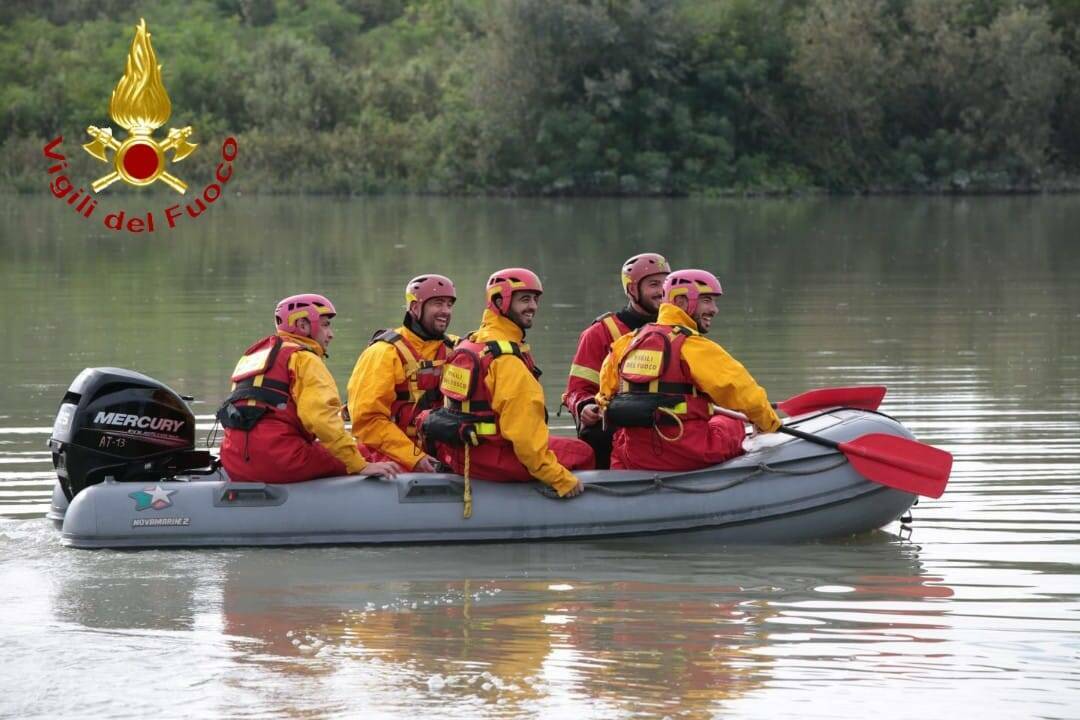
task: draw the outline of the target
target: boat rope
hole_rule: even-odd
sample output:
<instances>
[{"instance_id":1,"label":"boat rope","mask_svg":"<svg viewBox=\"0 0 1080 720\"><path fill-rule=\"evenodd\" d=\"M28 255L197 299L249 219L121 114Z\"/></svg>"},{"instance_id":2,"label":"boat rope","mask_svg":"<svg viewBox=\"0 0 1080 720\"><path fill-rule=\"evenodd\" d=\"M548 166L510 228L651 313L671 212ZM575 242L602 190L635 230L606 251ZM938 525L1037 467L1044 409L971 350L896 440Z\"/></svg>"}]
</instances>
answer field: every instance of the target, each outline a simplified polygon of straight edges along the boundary
<instances>
[{"instance_id":1,"label":"boat rope","mask_svg":"<svg viewBox=\"0 0 1080 720\"><path fill-rule=\"evenodd\" d=\"M464 450L464 480L463 501L464 505L463 512L463 517L468 520L472 514L472 499L470 475L470 451L471 445L466 442Z\"/></svg>"},{"instance_id":2,"label":"boat rope","mask_svg":"<svg viewBox=\"0 0 1080 720\"><path fill-rule=\"evenodd\" d=\"M662 477L657 475L642 481L650 484L634 489L621 489L598 483L584 484L584 490L617 497L634 497L666 489L677 492L699 494L719 492L743 483L755 477L768 473L797 476L816 474L836 469L849 461L841 453L839 461L826 467L803 470L785 469L771 466L766 463L760 463L748 474L722 483L705 486L689 485L675 481L685 478L687 474L671 477ZM559 499L559 496L555 490L546 486L536 487L536 491L548 498ZM708 471L700 471L690 474L700 474L713 471L711 467Z\"/></svg>"}]
</instances>

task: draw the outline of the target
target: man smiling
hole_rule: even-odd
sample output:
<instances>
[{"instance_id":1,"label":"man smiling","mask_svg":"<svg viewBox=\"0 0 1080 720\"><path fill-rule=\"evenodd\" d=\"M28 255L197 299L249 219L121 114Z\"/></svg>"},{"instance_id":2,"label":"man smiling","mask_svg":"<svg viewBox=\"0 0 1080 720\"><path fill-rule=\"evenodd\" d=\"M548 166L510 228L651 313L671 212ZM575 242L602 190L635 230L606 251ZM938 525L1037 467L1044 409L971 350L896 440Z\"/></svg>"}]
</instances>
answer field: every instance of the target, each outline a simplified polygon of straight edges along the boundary
<instances>
[{"instance_id":1,"label":"man smiling","mask_svg":"<svg viewBox=\"0 0 1080 720\"><path fill-rule=\"evenodd\" d=\"M594 449L597 469L608 469L610 462L613 430L602 425L595 395L599 389L600 369L615 340L657 319L658 308L663 298L663 281L671 270L664 256L654 253L641 253L631 257L623 263L620 279L629 304L621 310L603 314L581 333L578 346L570 368L566 391L561 399L575 420L579 437Z\"/></svg>"},{"instance_id":2,"label":"man smiling","mask_svg":"<svg viewBox=\"0 0 1080 720\"><path fill-rule=\"evenodd\" d=\"M712 404L744 412L761 431L775 431L781 422L770 405L766 393L743 366L716 343L705 337L717 312L716 300L723 292L717 277L703 270L680 270L667 275L658 320L616 340L601 370L599 400L609 424L618 428L613 440L612 467L680 471L692 470L715 465L742 453L743 422L712 413Z\"/></svg>"},{"instance_id":3,"label":"man smiling","mask_svg":"<svg viewBox=\"0 0 1080 720\"><path fill-rule=\"evenodd\" d=\"M417 447L415 419L423 411L442 404L439 388L443 365L458 338L447 333L456 299L456 291L451 279L437 274L415 276L405 287L405 319L399 328L378 332L358 359L347 386L349 412L352 419L352 434L365 446L376 454L377 459L390 459L415 472L434 472L436 461Z\"/></svg>"},{"instance_id":4,"label":"man smiling","mask_svg":"<svg viewBox=\"0 0 1080 720\"><path fill-rule=\"evenodd\" d=\"M457 473L486 480L518 482L535 478L554 488L561 497L580 495L584 486L570 471L594 467L593 449L577 438L551 437L548 432L543 388L538 381L540 373L524 340L526 331L533 326L543 288L536 274L524 268L508 268L492 274L487 283L487 303L479 330L461 340L446 363L441 389L445 399L445 407L431 414L432 422L425 422L425 430L440 424L453 429L438 442L438 457Z\"/></svg>"}]
</instances>

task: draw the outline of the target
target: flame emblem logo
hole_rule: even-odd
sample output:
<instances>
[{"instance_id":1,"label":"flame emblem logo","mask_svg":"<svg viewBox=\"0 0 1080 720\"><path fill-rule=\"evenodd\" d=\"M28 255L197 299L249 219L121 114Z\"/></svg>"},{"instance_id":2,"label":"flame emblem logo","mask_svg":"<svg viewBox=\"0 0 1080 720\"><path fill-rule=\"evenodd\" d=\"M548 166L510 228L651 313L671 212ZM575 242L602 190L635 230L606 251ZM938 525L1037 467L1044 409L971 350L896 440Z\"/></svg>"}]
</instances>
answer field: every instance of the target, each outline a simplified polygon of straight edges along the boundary
<instances>
[{"instance_id":1,"label":"flame emblem logo","mask_svg":"<svg viewBox=\"0 0 1080 720\"><path fill-rule=\"evenodd\" d=\"M170 129L165 140L160 143L152 137L153 132L166 123L171 113L171 103L161 79L161 69L144 19L140 19L127 59L125 72L112 93L109 106L109 115L116 124L128 131L129 135L122 143L115 139L111 127L99 128L92 125L86 130L93 140L83 146L87 153L108 164L107 150L114 150L113 171L92 182L93 191L100 192L119 179L135 187L147 186L159 180L180 193L186 192L187 184L166 170L166 151L173 150L172 162L179 162L192 153L198 145L187 142L193 131L191 126Z\"/></svg>"}]
</instances>

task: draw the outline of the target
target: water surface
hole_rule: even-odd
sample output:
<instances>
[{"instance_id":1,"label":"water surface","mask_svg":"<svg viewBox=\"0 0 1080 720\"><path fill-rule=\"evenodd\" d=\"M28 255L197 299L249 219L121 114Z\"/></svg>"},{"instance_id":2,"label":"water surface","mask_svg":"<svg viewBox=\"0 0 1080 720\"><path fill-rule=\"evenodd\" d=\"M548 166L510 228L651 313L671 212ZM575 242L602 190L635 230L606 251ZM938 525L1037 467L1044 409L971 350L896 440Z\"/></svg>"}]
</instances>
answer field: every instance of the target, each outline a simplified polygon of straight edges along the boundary
<instances>
[{"instance_id":1,"label":"water surface","mask_svg":"<svg viewBox=\"0 0 1080 720\"><path fill-rule=\"evenodd\" d=\"M229 198L197 221L153 236L121 236L78 219L52 198L1 197L0 282L8 305L8 339L0 354L0 639L8 657L0 684L0 717L626 717L865 717L872 712L925 716L1080 718L1080 581L1077 570L1080 438L1080 254L1074 249L1080 197L741 201L532 201L514 200ZM400 322L403 283L421 271L450 274L461 293L452 329L465 332L478 322L485 276L498 267L523 264L540 272L547 292L530 338L553 410L579 333L591 318L619 305L618 266L627 255L646 250L663 251L674 264L716 271L726 290L712 335L749 368L775 400L822 386L879 382L890 387L883 409L901 419L921 438L955 453L957 463L945 497L917 505L911 529L895 525L867 536L794 546L715 546L673 538L521 545L89 552L64 549L43 517L54 477L44 444L60 395L83 366L114 365L139 370L195 397L201 440L238 354L268 328L273 302L289 293L314 290L330 295L339 310L329 364L341 387L371 332ZM569 429L566 416L552 418L557 433Z\"/></svg>"}]
</instances>

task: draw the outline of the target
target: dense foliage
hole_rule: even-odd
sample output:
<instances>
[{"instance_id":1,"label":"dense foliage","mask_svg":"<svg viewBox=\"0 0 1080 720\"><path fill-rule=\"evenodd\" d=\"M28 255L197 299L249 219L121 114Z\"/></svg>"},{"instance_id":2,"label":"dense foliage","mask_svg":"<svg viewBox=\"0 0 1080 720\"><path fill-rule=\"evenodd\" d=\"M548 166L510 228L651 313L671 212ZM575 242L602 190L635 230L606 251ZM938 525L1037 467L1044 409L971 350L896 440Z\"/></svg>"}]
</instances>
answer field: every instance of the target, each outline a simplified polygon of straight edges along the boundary
<instances>
[{"instance_id":1,"label":"dense foliage","mask_svg":"<svg viewBox=\"0 0 1080 720\"><path fill-rule=\"evenodd\" d=\"M1080 0L302 0L167 0L143 3L118 0L28 0L0 5L0 186L39 191L43 186L41 145L61 132L72 156L87 124L109 125L107 109L139 16L147 17L174 109L169 126L192 124L204 143L235 133L244 152L235 188L256 191L590 194L709 194L739 192L1031 189L1068 187L1080 168ZM93 159L71 157L79 173L94 174Z\"/></svg>"}]
</instances>

